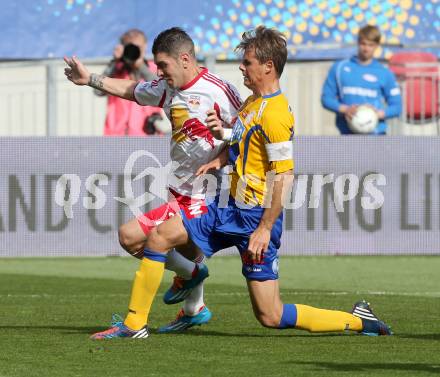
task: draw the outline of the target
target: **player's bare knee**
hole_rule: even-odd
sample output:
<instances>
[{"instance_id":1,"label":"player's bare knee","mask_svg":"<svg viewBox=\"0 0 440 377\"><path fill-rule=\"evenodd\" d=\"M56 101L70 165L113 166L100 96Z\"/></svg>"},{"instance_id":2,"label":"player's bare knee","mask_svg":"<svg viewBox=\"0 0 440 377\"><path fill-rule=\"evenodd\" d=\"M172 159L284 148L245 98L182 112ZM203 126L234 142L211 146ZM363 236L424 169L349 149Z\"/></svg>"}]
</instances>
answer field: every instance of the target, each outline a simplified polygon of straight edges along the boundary
<instances>
[{"instance_id":1,"label":"player's bare knee","mask_svg":"<svg viewBox=\"0 0 440 377\"><path fill-rule=\"evenodd\" d=\"M134 247L128 248L123 245L120 243L122 248L129 254L132 256L137 257L135 258L141 259L143 252L143 247L135 248Z\"/></svg>"},{"instance_id":2,"label":"player's bare knee","mask_svg":"<svg viewBox=\"0 0 440 377\"><path fill-rule=\"evenodd\" d=\"M275 315L275 313L258 313L260 314L256 314L256 317L262 326L269 328L278 328L279 326L280 320L279 316Z\"/></svg>"},{"instance_id":3,"label":"player's bare knee","mask_svg":"<svg viewBox=\"0 0 440 377\"><path fill-rule=\"evenodd\" d=\"M122 247L126 250L129 251L128 249L130 248L130 236L126 225L124 224L119 227L118 232L119 242Z\"/></svg>"},{"instance_id":4,"label":"player's bare knee","mask_svg":"<svg viewBox=\"0 0 440 377\"><path fill-rule=\"evenodd\" d=\"M132 255L138 253L139 249L142 249L143 244L136 241L134 237L132 235L130 231L130 229L126 224L122 224L119 228L118 232L119 242L122 248Z\"/></svg>"}]
</instances>

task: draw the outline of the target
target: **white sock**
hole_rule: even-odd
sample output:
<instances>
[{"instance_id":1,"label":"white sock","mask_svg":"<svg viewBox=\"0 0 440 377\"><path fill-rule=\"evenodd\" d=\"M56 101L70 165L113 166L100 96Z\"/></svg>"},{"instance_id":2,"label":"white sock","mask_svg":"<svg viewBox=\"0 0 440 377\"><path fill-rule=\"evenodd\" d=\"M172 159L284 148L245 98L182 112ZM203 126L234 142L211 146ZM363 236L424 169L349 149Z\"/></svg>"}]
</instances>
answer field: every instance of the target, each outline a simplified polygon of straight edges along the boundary
<instances>
[{"instance_id":1,"label":"white sock","mask_svg":"<svg viewBox=\"0 0 440 377\"><path fill-rule=\"evenodd\" d=\"M186 258L174 249L168 253L167 259L164 267L168 270L174 271L179 276L185 279L192 279L192 274L196 266L196 264L190 260Z\"/></svg>"},{"instance_id":2,"label":"white sock","mask_svg":"<svg viewBox=\"0 0 440 377\"><path fill-rule=\"evenodd\" d=\"M183 309L185 314L191 316L192 316L196 315L205 304L204 305L203 290L203 285L204 283L202 282L193 289L189 296L185 299Z\"/></svg>"},{"instance_id":3,"label":"white sock","mask_svg":"<svg viewBox=\"0 0 440 377\"><path fill-rule=\"evenodd\" d=\"M204 294L204 286L203 288L204 281L202 283L195 287L189 296L185 299L183 308L186 315L192 316L197 314L203 306L205 306L203 294ZM201 254L193 261L198 264L206 262L206 257L202 254Z\"/></svg>"},{"instance_id":4,"label":"white sock","mask_svg":"<svg viewBox=\"0 0 440 377\"><path fill-rule=\"evenodd\" d=\"M182 277L185 279L190 279L196 265L204 262L206 258L203 254L199 255L194 261L195 262L189 260L175 250L171 250L168 254L165 266L166 269L176 272L177 275ZM183 308L186 315L192 316L197 314L204 305L203 292L203 282L195 287L188 297L185 299Z\"/></svg>"}]
</instances>

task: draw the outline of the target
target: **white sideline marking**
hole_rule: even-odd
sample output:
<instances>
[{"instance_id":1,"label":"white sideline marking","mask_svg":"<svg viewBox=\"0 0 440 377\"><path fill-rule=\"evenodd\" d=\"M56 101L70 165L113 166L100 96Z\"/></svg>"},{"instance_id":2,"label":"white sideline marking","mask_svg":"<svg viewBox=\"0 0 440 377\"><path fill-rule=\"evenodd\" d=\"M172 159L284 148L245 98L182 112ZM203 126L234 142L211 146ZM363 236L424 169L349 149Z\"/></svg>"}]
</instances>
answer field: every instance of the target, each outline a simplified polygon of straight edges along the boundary
<instances>
[{"instance_id":1,"label":"white sideline marking","mask_svg":"<svg viewBox=\"0 0 440 377\"><path fill-rule=\"evenodd\" d=\"M298 295L321 296L330 296L353 295L362 295L385 296L398 296L417 297L440 298L440 292L403 292L381 291L336 291L332 292L306 291L299 291L289 290L286 292L281 292L281 296L290 295ZM42 298L63 297L67 299L70 297L75 297L92 298L100 296L111 297L127 297L127 294L109 294L97 293L95 294L89 294L69 295L61 294L57 295L49 294L0 294L0 298ZM208 289L204 296L248 296L248 292L221 292L213 291L209 292L209 284ZM162 297L163 295L159 293L158 297Z\"/></svg>"}]
</instances>

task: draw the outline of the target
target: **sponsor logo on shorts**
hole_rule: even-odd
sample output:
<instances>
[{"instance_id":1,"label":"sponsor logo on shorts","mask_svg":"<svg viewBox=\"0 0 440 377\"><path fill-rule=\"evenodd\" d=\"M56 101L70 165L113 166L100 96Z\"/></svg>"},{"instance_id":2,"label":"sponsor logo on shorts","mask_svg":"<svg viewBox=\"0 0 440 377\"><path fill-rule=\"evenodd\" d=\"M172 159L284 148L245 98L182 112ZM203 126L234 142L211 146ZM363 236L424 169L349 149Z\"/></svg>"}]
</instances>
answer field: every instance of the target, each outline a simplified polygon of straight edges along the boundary
<instances>
[{"instance_id":1,"label":"sponsor logo on shorts","mask_svg":"<svg viewBox=\"0 0 440 377\"><path fill-rule=\"evenodd\" d=\"M272 270L275 275L278 275L279 269L279 260L277 257L272 263Z\"/></svg>"},{"instance_id":2,"label":"sponsor logo on shorts","mask_svg":"<svg viewBox=\"0 0 440 377\"><path fill-rule=\"evenodd\" d=\"M206 204L204 200L200 200L200 201L193 202L188 206L183 206L183 208L185 212L185 214L188 219L192 219L204 214L207 213L207 208Z\"/></svg>"},{"instance_id":3,"label":"sponsor logo on shorts","mask_svg":"<svg viewBox=\"0 0 440 377\"><path fill-rule=\"evenodd\" d=\"M245 268L247 272L262 272L262 267L254 266L246 266Z\"/></svg>"}]
</instances>

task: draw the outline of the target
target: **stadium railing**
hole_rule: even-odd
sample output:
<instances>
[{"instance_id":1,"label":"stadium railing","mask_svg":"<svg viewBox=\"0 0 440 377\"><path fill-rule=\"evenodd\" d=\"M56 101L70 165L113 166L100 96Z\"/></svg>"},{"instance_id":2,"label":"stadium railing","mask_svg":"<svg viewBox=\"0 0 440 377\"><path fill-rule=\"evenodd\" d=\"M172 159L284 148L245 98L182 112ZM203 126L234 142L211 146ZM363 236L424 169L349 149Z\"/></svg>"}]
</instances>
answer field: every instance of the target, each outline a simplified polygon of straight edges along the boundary
<instances>
[{"instance_id":1,"label":"stadium railing","mask_svg":"<svg viewBox=\"0 0 440 377\"><path fill-rule=\"evenodd\" d=\"M106 98L95 96L90 88L78 87L67 81L63 73L64 62L60 60L45 60L32 62L16 62L0 63L0 136L102 136L106 109ZM321 108L320 97L321 88L331 62L289 62L282 77L281 85L295 111L297 132L302 134L325 135L337 135L334 125L334 115ZM218 61L204 63L208 68L236 86L244 99L251 93L244 87L241 73L238 68L237 61ZM102 72L108 59L84 60L91 71Z\"/></svg>"},{"instance_id":2,"label":"stadium railing","mask_svg":"<svg viewBox=\"0 0 440 377\"><path fill-rule=\"evenodd\" d=\"M63 73L64 65L63 60L42 60L40 61L14 62L0 62L0 136L98 136L102 135L106 109L106 98L95 96L91 89L76 87L66 80ZM321 88L332 61L289 61L281 80L281 86L295 112L297 134L310 135L338 135L334 124L334 115L322 108L320 101ZM438 122L416 122L417 118L411 111L411 107L405 106L402 118L389 121L389 133L393 135L407 134L412 135L438 134ZM237 61L218 61L215 55L206 55L203 64L236 86L244 98L250 93L242 82L242 76L238 68ZM413 82L408 76L399 78L406 103L414 91L411 86ZM101 72L109 58L99 59L88 59L84 61L94 72ZM431 76L430 90L438 89L438 82ZM439 61L430 63L438 73ZM336 48L336 44L322 46L327 49ZM438 94L429 97L435 102L439 98ZM424 86L420 83L419 87L425 91L428 85Z\"/></svg>"}]
</instances>

